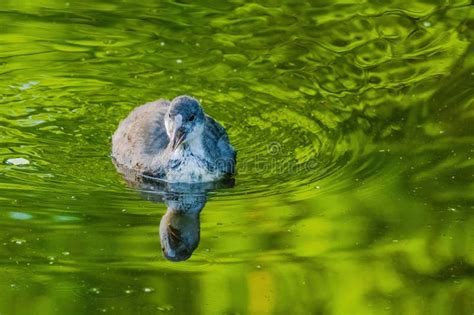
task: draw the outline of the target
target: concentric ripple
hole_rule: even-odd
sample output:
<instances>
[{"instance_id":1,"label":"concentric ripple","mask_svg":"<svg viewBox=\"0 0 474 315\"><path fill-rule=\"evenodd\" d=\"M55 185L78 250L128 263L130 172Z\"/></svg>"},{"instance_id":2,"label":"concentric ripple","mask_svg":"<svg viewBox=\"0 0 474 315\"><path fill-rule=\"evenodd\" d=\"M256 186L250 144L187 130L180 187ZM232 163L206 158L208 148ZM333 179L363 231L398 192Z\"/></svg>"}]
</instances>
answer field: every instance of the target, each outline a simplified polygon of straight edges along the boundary
<instances>
[{"instance_id":1,"label":"concentric ripple","mask_svg":"<svg viewBox=\"0 0 474 315\"><path fill-rule=\"evenodd\" d=\"M384 140L401 133L402 120L409 117L408 105L415 93L418 102L429 100L436 91L429 83L452 71L467 52L468 45L461 35L450 31L456 24L460 27L467 17L465 6L461 3L448 8L427 4L396 10L387 9L390 5L371 6L359 5L356 9L363 14L355 15L353 6L338 6L338 16L330 16L323 9L302 4L279 9L253 4L234 5L234 9L205 7L214 14L200 15L201 6L187 5L186 9L194 18L168 19L169 14L180 14L185 8L173 3L173 12L163 12L157 7L144 7L137 16L134 7L102 15L109 7L94 9L80 6L70 9L76 13L64 19L61 10L32 6L23 8L25 13L12 12L0 15L4 29L0 68L2 75L1 97L2 171L5 183L21 188L25 183L40 190L60 189L66 185L86 190L95 187L116 190L120 181L108 160L110 136L119 122L133 107L154 99L188 93L199 98L208 113L224 124L238 153L237 187L222 194L234 198L288 193L297 198L310 198L319 187L342 189L351 185L358 172L377 168L378 153L384 145ZM24 158L32 163L28 166L13 166L4 164L8 158ZM198 25L208 25L201 31L187 32Z\"/></svg>"}]
</instances>

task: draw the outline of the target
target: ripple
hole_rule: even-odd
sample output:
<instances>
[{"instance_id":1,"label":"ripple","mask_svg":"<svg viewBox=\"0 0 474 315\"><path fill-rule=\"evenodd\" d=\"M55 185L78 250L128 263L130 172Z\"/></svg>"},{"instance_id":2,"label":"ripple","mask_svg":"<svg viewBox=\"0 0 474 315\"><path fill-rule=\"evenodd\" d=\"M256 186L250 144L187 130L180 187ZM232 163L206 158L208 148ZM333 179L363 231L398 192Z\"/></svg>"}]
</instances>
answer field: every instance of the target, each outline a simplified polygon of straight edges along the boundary
<instances>
[{"instance_id":1,"label":"ripple","mask_svg":"<svg viewBox=\"0 0 474 315\"><path fill-rule=\"evenodd\" d=\"M235 200L287 194L296 200L311 198L323 191L352 189L355 179L383 169L383 161L392 156L380 156L378 150L385 138L399 134L409 114L405 111L409 90L416 94L419 102L429 100L436 89L428 83L451 72L460 58L466 54L469 43L452 27L463 24L463 18L448 13L464 4L442 8L435 5L416 2L395 8L388 4L335 5L322 7L305 4L282 8L272 8L257 4L235 4L208 8L213 14L202 15L202 7L175 3L161 12L159 6L151 8L137 17L127 11L109 12L100 26L96 21L110 6L94 8L79 3L68 20L61 15L71 8L57 10L32 6L11 14L2 15L3 21L15 20L2 36L6 40L0 55L6 61L0 65L6 83L0 88L2 108L0 114L2 143L0 155L5 162L20 158L31 162L21 170L0 164L1 186L14 192L27 185L38 191L61 191L64 186L79 192L103 190L114 194L124 188L110 161L110 137L119 122L133 107L160 97L170 98L185 93L198 97L207 112L225 126L238 153L238 171L235 188L218 190L213 196L217 200ZM178 14L185 11L194 13L197 17L171 19L165 14ZM212 28L212 36L206 29L193 32L185 31L197 25ZM121 32L117 31L114 22L119 13ZM20 40L23 44L20 52L12 49ZM58 19L51 29L50 18Z\"/></svg>"},{"instance_id":2,"label":"ripple","mask_svg":"<svg viewBox=\"0 0 474 315\"><path fill-rule=\"evenodd\" d=\"M58 313L155 313L163 310L178 313L297 313L326 312L349 313L357 308L360 313L414 313L412 307L465 313L472 304L472 199L473 114L472 5L470 0L442 1L284 1L260 4L241 1L69 1L4 1L0 13L0 203L1 236L2 301L21 313L20 295L28 314L33 304ZM199 98L207 113L223 124L239 154L234 187L211 187L200 221L200 245L188 261L174 264L161 257L159 232L160 220L169 204L163 205L163 191L150 187L129 187L110 160L110 138L119 122L135 107L158 98L172 98L183 93ZM348 289L354 303L346 304ZM194 200L181 200L188 207ZM360 285L361 275L369 280Z\"/></svg>"}]
</instances>

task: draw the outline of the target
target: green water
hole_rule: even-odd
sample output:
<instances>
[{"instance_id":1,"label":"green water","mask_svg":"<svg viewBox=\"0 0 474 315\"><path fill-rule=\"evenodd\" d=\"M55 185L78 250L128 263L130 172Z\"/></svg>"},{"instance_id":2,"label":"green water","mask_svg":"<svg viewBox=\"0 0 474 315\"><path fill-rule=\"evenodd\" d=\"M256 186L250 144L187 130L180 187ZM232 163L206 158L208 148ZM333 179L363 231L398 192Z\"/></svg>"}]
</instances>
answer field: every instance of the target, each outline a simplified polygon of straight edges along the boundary
<instances>
[{"instance_id":1,"label":"green water","mask_svg":"<svg viewBox=\"0 0 474 315\"><path fill-rule=\"evenodd\" d=\"M0 13L0 314L301 314L474 314L474 187L473 183L474 121L474 17L471 0L318 1L267 1L257 5L240 1L107 1L1 0ZM200 217L201 241L190 260L177 263L162 258L158 227L167 206L152 201L125 182L110 160L110 138L119 122L136 106L162 97L169 98L188 93L201 100L204 110L225 126L238 153L238 171L234 187L212 190ZM24 165L10 165L21 157Z\"/></svg>"}]
</instances>

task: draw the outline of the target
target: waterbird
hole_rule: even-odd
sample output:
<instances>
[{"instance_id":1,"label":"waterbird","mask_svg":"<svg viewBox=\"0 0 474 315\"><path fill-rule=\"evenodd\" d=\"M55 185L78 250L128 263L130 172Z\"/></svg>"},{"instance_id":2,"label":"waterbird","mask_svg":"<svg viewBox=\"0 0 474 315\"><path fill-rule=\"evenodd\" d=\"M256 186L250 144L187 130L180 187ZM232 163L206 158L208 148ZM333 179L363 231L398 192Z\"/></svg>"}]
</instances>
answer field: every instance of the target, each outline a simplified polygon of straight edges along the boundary
<instances>
[{"instance_id":1,"label":"waterbird","mask_svg":"<svg viewBox=\"0 0 474 315\"><path fill-rule=\"evenodd\" d=\"M227 133L223 126L205 113L198 100L190 96L184 95L177 97L170 101L162 99L142 105L134 109L119 125L112 137L112 157L115 163L120 169L124 168L135 171L139 174L159 178L171 183L197 183L214 181L234 175L236 162L236 151L230 143Z\"/></svg>"}]
</instances>

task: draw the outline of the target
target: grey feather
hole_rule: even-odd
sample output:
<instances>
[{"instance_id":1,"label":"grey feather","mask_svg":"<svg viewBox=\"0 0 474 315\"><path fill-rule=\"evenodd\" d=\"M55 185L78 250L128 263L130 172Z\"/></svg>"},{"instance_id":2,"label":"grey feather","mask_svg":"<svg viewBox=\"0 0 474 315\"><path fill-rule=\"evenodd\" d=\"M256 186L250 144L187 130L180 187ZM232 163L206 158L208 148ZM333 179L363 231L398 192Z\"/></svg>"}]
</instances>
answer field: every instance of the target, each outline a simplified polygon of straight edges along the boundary
<instances>
[{"instance_id":1,"label":"grey feather","mask_svg":"<svg viewBox=\"0 0 474 315\"><path fill-rule=\"evenodd\" d=\"M115 160L120 166L138 171L142 173L149 172L154 172L163 168L163 161L156 157L161 157L170 142L166 132L163 118L167 111L169 106L169 101L161 99L156 101L145 104L134 109L127 118L122 121L112 138L112 155Z\"/></svg>"},{"instance_id":2,"label":"grey feather","mask_svg":"<svg viewBox=\"0 0 474 315\"><path fill-rule=\"evenodd\" d=\"M112 138L112 155L116 164L120 167L135 171L142 174L151 174L158 177L164 177L168 175L170 181L180 181L180 172L190 172L190 182L198 182L206 171L216 177L221 177L235 174L236 152L229 142L228 136L224 128L212 118L204 114L200 105L196 100L188 96L181 96L176 98L171 102L162 99L137 107L120 124ZM182 153L176 153L170 138L171 131L166 129L165 119L169 125L177 123L174 119L179 115L179 121L176 126L184 130L185 135L192 139L189 146L184 139ZM194 179L194 170L182 167L193 160L193 168L199 168ZM196 142L196 138L200 145L198 150L191 144Z\"/></svg>"}]
</instances>

